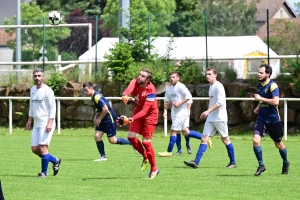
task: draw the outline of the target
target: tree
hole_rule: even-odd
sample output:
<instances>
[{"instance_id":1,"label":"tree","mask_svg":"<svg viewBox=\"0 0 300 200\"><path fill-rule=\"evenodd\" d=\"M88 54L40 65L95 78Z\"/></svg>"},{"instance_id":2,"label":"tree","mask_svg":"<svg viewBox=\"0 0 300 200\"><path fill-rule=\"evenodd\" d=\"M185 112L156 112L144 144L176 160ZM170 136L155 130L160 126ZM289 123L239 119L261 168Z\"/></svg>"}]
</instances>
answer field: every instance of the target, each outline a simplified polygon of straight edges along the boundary
<instances>
[{"instance_id":1,"label":"tree","mask_svg":"<svg viewBox=\"0 0 300 200\"><path fill-rule=\"evenodd\" d=\"M88 31L86 27L72 27L71 29L71 33L70 37L66 38L67 39L62 40L58 43L59 47L59 52L72 52L79 56L81 55L88 50ZM105 30L101 29L102 23L103 25L103 20L99 20L98 23L98 31L97 42L96 39L96 27L95 25L96 21L95 17L89 16L84 16L81 10L77 9L74 9L72 13L65 17L64 21L69 24L76 23L91 23L92 25L92 45L96 44L98 41L104 37L110 37L110 30Z\"/></svg>"},{"instance_id":2,"label":"tree","mask_svg":"<svg viewBox=\"0 0 300 200\"><path fill-rule=\"evenodd\" d=\"M199 6L199 0L176 0L176 12L173 19L172 18L172 23L168 26L168 30L176 37L185 36L197 36L204 35L205 31L204 23L205 23L204 19L204 15Z\"/></svg>"},{"instance_id":3,"label":"tree","mask_svg":"<svg viewBox=\"0 0 300 200\"><path fill-rule=\"evenodd\" d=\"M43 28L31 28L25 29L21 29L22 39L22 47L28 49L32 49L32 55L31 59L34 60L36 57L36 52L42 47L43 41ZM22 25L43 24L43 19L47 18L48 13L43 12L37 4L34 2L30 4L24 2L21 6L21 13ZM70 29L59 27L54 28L46 28L46 46L51 47L55 46L59 40L67 38L70 34ZM8 42L9 48L15 48L16 38ZM16 23L7 18L6 18L3 24L9 25L16 24ZM8 29L5 31L12 35L14 34L16 29ZM16 20L16 15L13 19Z\"/></svg>"},{"instance_id":4,"label":"tree","mask_svg":"<svg viewBox=\"0 0 300 200\"><path fill-rule=\"evenodd\" d=\"M77 8L83 12L83 15L90 16L100 15L103 14L103 10L106 5L107 0L92 0L88 1L84 0L53 0L49 1L45 0L36 0L37 4L41 7L42 10L47 11L57 10L66 15L73 12L73 10Z\"/></svg>"},{"instance_id":5,"label":"tree","mask_svg":"<svg viewBox=\"0 0 300 200\"><path fill-rule=\"evenodd\" d=\"M257 27L256 26L256 20L255 16L256 12L256 8L255 1L252 1L249 5L246 0L238 0L240 1L232 0L218 0L212 1L204 0L200 0L200 7L203 8L203 11L207 12L208 20L208 35L215 36L227 36L250 35L255 35Z\"/></svg>"},{"instance_id":6,"label":"tree","mask_svg":"<svg viewBox=\"0 0 300 200\"><path fill-rule=\"evenodd\" d=\"M154 35L158 33L161 35L167 35L168 31L167 32L166 26L170 24L173 13L174 14L176 6L175 4L175 0L142 0L138 1L130 1L130 18L136 14L135 19L142 18L142 24L148 24L148 14L151 14L151 19L150 23L151 29L151 35ZM107 4L104 10L104 14L103 18L105 21L104 27L108 28L112 28L112 35L117 36L118 34L118 0L112 0L107 2ZM135 23L133 19L132 21L131 25Z\"/></svg>"}]
</instances>

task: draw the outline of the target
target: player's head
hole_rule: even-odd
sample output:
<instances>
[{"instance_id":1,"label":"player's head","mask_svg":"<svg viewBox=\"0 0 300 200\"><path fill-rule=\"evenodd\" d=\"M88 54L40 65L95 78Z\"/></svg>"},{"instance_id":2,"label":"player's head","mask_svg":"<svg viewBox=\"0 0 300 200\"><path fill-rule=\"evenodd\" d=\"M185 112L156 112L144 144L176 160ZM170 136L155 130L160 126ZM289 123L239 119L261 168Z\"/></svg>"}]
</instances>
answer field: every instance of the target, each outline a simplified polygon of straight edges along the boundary
<instances>
[{"instance_id":1,"label":"player's head","mask_svg":"<svg viewBox=\"0 0 300 200\"><path fill-rule=\"evenodd\" d=\"M169 75L170 79L170 83L173 85L174 85L178 84L176 83L179 82L180 78L180 76L179 72L175 71L171 72Z\"/></svg>"},{"instance_id":2,"label":"player's head","mask_svg":"<svg viewBox=\"0 0 300 200\"><path fill-rule=\"evenodd\" d=\"M214 68L207 68L206 71L206 77L207 81L211 84L215 83L216 80L217 82L217 73L218 73L216 69Z\"/></svg>"},{"instance_id":3,"label":"player's head","mask_svg":"<svg viewBox=\"0 0 300 200\"><path fill-rule=\"evenodd\" d=\"M85 82L83 85L83 90L85 95L88 96L92 96L94 92L93 84L90 82Z\"/></svg>"},{"instance_id":4,"label":"player's head","mask_svg":"<svg viewBox=\"0 0 300 200\"><path fill-rule=\"evenodd\" d=\"M260 82L264 82L271 77L272 73L272 68L271 66L266 64L262 64L259 69L258 74L258 79Z\"/></svg>"},{"instance_id":5,"label":"player's head","mask_svg":"<svg viewBox=\"0 0 300 200\"><path fill-rule=\"evenodd\" d=\"M147 68L143 68L140 72L138 78L138 83L142 86L146 86L147 83L151 81L152 77L152 72Z\"/></svg>"},{"instance_id":6,"label":"player's head","mask_svg":"<svg viewBox=\"0 0 300 200\"><path fill-rule=\"evenodd\" d=\"M38 68L36 68L35 70L34 68L33 74L33 78L35 83L37 87L38 88L39 88L44 84L44 80L45 76L44 75L44 71L42 69Z\"/></svg>"}]
</instances>

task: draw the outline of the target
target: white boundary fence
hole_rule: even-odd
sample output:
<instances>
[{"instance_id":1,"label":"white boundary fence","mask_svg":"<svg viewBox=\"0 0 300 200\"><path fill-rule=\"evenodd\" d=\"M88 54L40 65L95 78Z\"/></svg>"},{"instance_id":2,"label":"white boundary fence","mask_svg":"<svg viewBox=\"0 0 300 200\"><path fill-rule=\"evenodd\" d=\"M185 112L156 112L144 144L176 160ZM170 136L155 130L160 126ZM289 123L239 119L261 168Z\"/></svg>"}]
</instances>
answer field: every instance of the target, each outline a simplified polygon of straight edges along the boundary
<instances>
[{"instance_id":1,"label":"white boundary fence","mask_svg":"<svg viewBox=\"0 0 300 200\"><path fill-rule=\"evenodd\" d=\"M90 97L54 97L57 101L57 124L58 134L60 134L61 130L61 115L60 108L61 100L90 100ZM12 134L12 106L12 101L15 100L28 100L31 98L29 97L14 97L10 96L8 97L0 97L0 100L9 100L9 133ZM280 101L284 101L284 117L283 121L284 127L283 126L284 132L284 140L287 140L287 105L288 101L300 101L300 98L279 98ZM253 98L226 98L226 100L253 101L257 101ZM168 134L167 119L164 119L164 135L167 136ZM193 97L193 100L209 100L209 98L207 97ZM111 100L122 100L122 98L120 97L106 97L109 101L111 103L110 99ZM158 100L164 100L164 98L162 97L157 97Z\"/></svg>"}]
</instances>

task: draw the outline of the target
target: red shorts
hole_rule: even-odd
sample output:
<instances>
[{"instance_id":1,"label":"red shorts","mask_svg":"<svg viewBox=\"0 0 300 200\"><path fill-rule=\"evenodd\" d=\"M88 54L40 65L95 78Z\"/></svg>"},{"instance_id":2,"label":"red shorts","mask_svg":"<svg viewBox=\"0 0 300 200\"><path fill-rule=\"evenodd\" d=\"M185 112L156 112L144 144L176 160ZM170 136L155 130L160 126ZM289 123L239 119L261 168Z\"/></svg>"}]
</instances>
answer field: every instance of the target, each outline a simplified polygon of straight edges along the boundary
<instances>
[{"instance_id":1,"label":"red shorts","mask_svg":"<svg viewBox=\"0 0 300 200\"><path fill-rule=\"evenodd\" d=\"M146 138L150 138L151 139L154 133L154 130L156 126L156 122L155 124L151 123L152 124L147 123L146 121L141 119L137 119L130 124L129 131L137 133L141 135Z\"/></svg>"}]
</instances>

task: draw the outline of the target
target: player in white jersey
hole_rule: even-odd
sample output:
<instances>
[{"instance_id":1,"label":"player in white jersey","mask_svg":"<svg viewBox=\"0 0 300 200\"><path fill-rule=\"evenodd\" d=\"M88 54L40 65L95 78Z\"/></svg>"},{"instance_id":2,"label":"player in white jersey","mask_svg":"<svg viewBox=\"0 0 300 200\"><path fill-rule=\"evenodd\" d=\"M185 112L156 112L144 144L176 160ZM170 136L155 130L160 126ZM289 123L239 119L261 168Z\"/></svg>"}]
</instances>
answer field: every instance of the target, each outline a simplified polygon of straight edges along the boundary
<instances>
[{"instance_id":1,"label":"player in white jersey","mask_svg":"<svg viewBox=\"0 0 300 200\"><path fill-rule=\"evenodd\" d=\"M235 168L236 164L233 145L230 140L228 135L227 118L226 101L226 97L225 90L223 86L217 79L217 70L213 68L206 68L206 78L210 85L209 92L209 108L200 115L200 118L203 119L207 118L204 127L203 136L196 156L194 160L190 161L184 161L185 164L190 167L197 168L199 164L201 159L207 148L207 144L209 137L213 137L216 133L218 131L221 136L221 139L227 149L228 155L230 160L229 164L225 167L230 168Z\"/></svg>"},{"instance_id":2,"label":"player in white jersey","mask_svg":"<svg viewBox=\"0 0 300 200\"><path fill-rule=\"evenodd\" d=\"M49 162L53 163L53 171L54 176L58 173L61 159L53 156L48 152L48 147L50 144L53 133L55 129L56 104L53 90L44 83L44 73L42 69L37 68L33 72L33 77L35 84L30 91L30 97L29 112L28 121L26 125L27 131L32 129L31 144L31 148L33 153L37 155L41 158L42 169L38 176L39 178L43 178L47 177L47 173L48 167ZM34 120L33 127L31 125Z\"/></svg>"},{"instance_id":3,"label":"player in white jersey","mask_svg":"<svg viewBox=\"0 0 300 200\"><path fill-rule=\"evenodd\" d=\"M189 137L198 138L196 139L201 139L202 135L195 131L189 129L190 113L190 109L192 102L192 95L184 84L180 82L180 77L178 72L174 71L170 73L170 78L171 86L167 90L165 94L164 113L164 117L166 117L168 107L172 104L171 111L172 124L170 132L170 141L168 147L167 152L159 152L158 154L163 157L167 157L172 156L172 151L176 142L178 149L177 155L182 154L180 144L177 139L180 138L180 132L182 132L186 139L186 146L189 154L191 154L191 148L189 142Z\"/></svg>"}]
</instances>

